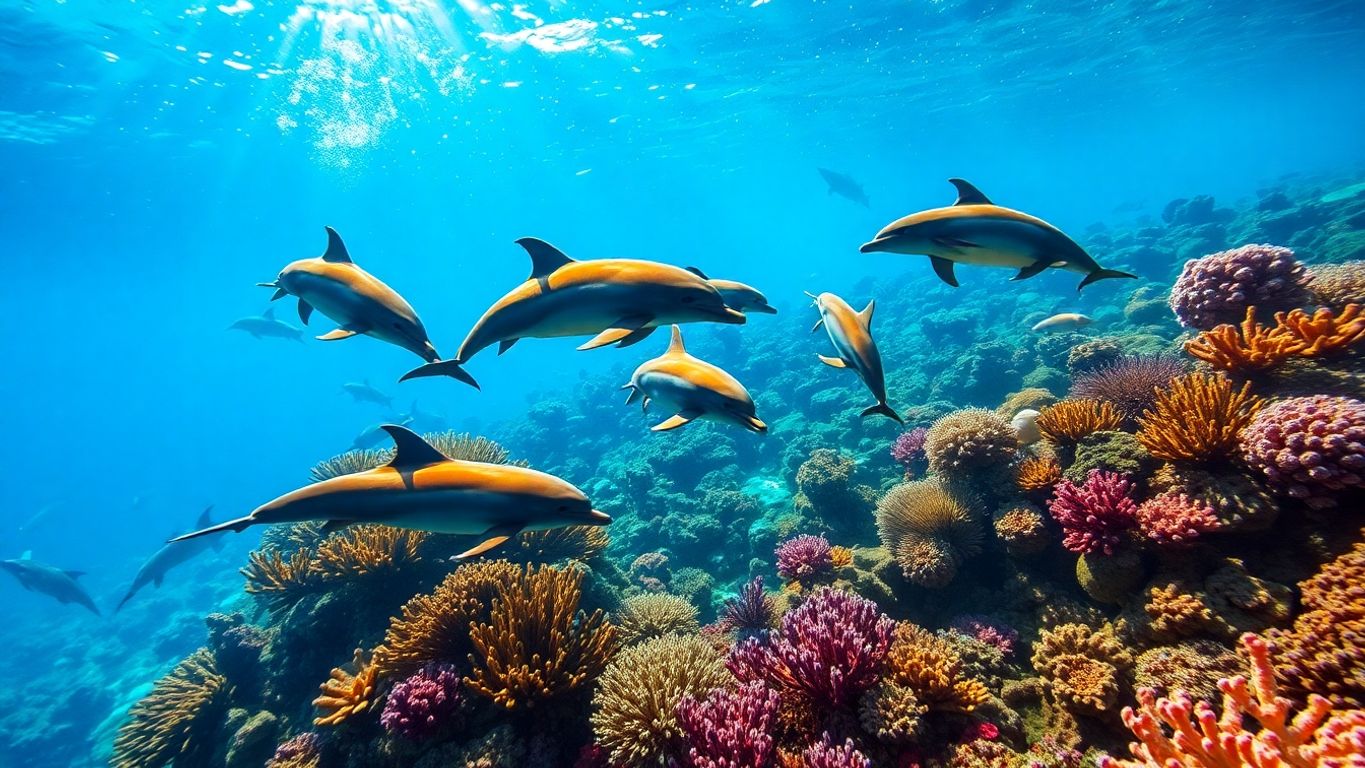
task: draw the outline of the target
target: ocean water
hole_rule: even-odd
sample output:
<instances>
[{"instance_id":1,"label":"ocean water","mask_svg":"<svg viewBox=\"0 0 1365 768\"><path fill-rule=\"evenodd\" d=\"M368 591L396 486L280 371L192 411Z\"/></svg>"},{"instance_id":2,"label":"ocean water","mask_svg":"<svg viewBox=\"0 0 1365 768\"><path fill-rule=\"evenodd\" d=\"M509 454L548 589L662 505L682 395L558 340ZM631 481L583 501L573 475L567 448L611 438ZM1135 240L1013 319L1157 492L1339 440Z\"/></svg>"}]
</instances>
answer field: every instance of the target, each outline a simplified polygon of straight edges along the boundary
<instances>
[{"instance_id":1,"label":"ocean water","mask_svg":"<svg viewBox=\"0 0 1365 768\"><path fill-rule=\"evenodd\" d=\"M1190 330L1129 311L1135 290L1161 299L1188 258L1277 235L1310 266L1365 258L1364 170L1365 8L1354 2L755 2L322 0L185 4L95 0L21 0L0 6L0 335L6 340L0 399L5 406L0 554L76 571L102 617L0 577L0 662L12 700L0 719L0 767L106 765L129 706L205 639L204 615L238 612L260 626L282 625L242 590L241 574L260 529L225 538L115 610L141 564L212 504L214 520L237 516L307 481L312 464L345 451L364 430L420 412L414 430L481 434L582 489L615 520L589 607L610 611L646 585L631 564L652 551L713 586L686 594L706 622L754 575L779 588L773 545L788 534L823 534L835 545L876 549L870 508L802 507L797 471L815 449L839 450L856 463L856 482L878 497L903 477L887 451L901 428L880 417L856 418L872 399L853 375L818 364L831 350L804 291L839 293L858 309L873 298L891 405L921 427L953 407L998 407L1008 394L1035 383L1066 395L1065 347L1049 349L1028 327L1054 312L1085 312L1097 321L1073 340L1143 334L1131 349L1177 353ZM503 356L488 348L466 364L481 390L442 377L397 383L420 359L372 338L313 341L335 325L317 312L299 340L256 338L228 326L272 307L278 319L299 327L292 296L272 304L264 287L288 261L322 254L331 225L359 263L415 306L440 353L449 357L487 306L526 278L530 261L514 240L539 236L577 259L636 258L692 267L759 287L778 310L738 326L684 325L688 349L739 377L753 395L768 435L710 422L659 434L619 390L637 364L664 352L664 332L630 348L574 351L582 339L524 339ZM1138 274L1075 291L1080 275L1054 270L1016 284L1003 269L959 267L960 289L941 285L923 256L858 252L888 221L953 202L949 176L970 179L997 203L1042 217L1073 237L1103 265ZM909 585L877 604L895 618L929 625L959 614L993 612L973 590L997 588L1011 576L986 567L932 594ZM324 661L315 682L232 707L271 714L270 745L311 727L313 690L350 649ZM364 752L388 737L372 722L336 738L351 765L418 765L422 750ZM209 750L173 765L262 765L263 757L226 754L235 732L218 722L194 726ZM581 716L555 745L506 765L568 764L595 733ZM372 608L383 615L440 580L423 571ZM831 193L817 168L848 174L866 192L867 204ZM1219 213L1183 222L1167 202L1209 194ZM440 744L473 742L512 719L480 709L475 725ZM354 401L341 386L366 381L393 399L389 406ZM1083 745L1117 750L1127 740L1116 718ZM1293 589L1318 563L1262 571ZM351 625L348 641L374 646L386 624ZM1048 575L1065 582L1075 557L1054 546ZM752 500L720 511L702 498L720 488ZM894 754L848 733L878 766ZM1268 217L1288 208L1301 217L1278 227ZM1353 541L1333 528L1332 555ZM1095 603L1112 620L1124 606ZM1297 501L1275 497L1294 520Z\"/></svg>"}]
</instances>

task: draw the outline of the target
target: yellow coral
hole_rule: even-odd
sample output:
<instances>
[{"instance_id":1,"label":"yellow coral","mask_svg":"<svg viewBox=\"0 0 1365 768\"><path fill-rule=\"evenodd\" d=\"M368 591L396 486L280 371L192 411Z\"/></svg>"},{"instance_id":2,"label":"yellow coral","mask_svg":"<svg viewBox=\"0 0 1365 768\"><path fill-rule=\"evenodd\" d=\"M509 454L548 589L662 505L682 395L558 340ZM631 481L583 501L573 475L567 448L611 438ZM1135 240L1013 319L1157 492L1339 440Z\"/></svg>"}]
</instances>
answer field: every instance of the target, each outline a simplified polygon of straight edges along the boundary
<instances>
[{"instance_id":1,"label":"yellow coral","mask_svg":"<svg viewBox=\"0 0 1365 768\"><path fill-rule=\"evenodd\" d=\"M946 641L913 624L903 622L897 625L891 647L886 658L884 680L912 690L917 702L929 711L969 713L989 700L990 694L982 682L970 677L964 672L961 659Z\"/></svg>"},{"instance_id":2,"label":"yellow coral","mask_svg":"<svg viewBox=\"0 0 1365 768\"><path fill-rule=\"evenodd\" d=\"M1264 404L1261 398L1251 394L1249 381L1236 390L1227 378L1199 373L1193 373L1178 377L1167 387L1159 391L1153 408L1138 419L1137 441L1153 456L1163 460L1192 463L1213 461L1230 457L1237 448L1239 435Z\"/></svg>"},{"instance_id":3,"label":"yellow coral","mask_svg":"<svg viewBox=\"0 0 1365 768\"><path fill-rule=\"evenodd\" d=\"M832 566L836 570L853 564L853 553L852 548L836 545L831 547L830 553Z\"/></svg>"},{"instance_id":4,"label":"yellow coral","mask_svg":"<svg viewBox=\"0 0 1365 768\"><path fill-rule=\"evenodd\" d=\"M393 569L420 559L418 551L427 534L420 531L414 531L376 524L354 525L333 534L319 544L316 552L314 569L323 580L340 580L355 576L362 576Z\"/></svg>"},{"instance_id":5,"label":"yellow coral","mask_svg":"<svg viewBox=\"0 0 1365 768\"><path fill-rule=\"evenodd\" d=\"M578 526L566 526L540 531L527 531L518 535L501 555L520 562L543 563L555 563L569 560L590 561L600 556L606 549L610 541L606 527L582 525Z\"/></svg>"},{"instance_id":6,"label":"yellow coral","mask_svg":"<svg viewBox=\"0 0 1365 768\"><path fill-rule=\"evenodd\" d=\"M994 521L994 529L997 537L1003 542L1010 553L1017 556L1035 554L1045 549L1048 543L1048 535L1042 512L1026 502L999 511Z\"/></svg>"},{"instance_id":7,"label":"yellow coral","mask_svg":"<svg viewBox=\"0 0 1365 768\"><path fill-rule=\"evenodd\" d=\"M1120 690L1121 676L1132 667L1134 660L1132 655L1116 637L1112 626L1107 624L1097 631L1083 624L1064 624L1042 632L1039 641L1035 643L1032 661L1035 670L1048 680L1059 701L1076 711L1091 714L1107 712L1116 703Z\"/></svg>"},{"instance_id":8,"label":"yellow coral","mask_svg":"<svg viewBox=\"0 0 1365 768\"><path fill-rule=\"evenodd\" d=\"M339 724L352 715L361 713L368 709L373 700L379 668L359 649L355 650L352 665L354 672L340 667L333 669L328 680L320 686L321 695L312 702L323 713L313 721L316 726L331 726Z\"/></svg>"},{"instance_id":9,"label":"yellow coral","mask_svg":"<svg viewBox=\"0 0 1365 768\"><path fill-rule=\"evenodd\" d=\"M684 598L669 594L645 594L627 598L612 616L623 643L630 645L645 640L673 633L692 634L699 631L698 610Z\"/></svg>"},{"instance_id":10,"label":"yellow coral","mask_svg":"<svg viewBox=\"0 0 1365 768\"><path fill-rule=\"evenodd\" d=\"M876 524L881 542L896 558L908 578L924 586L939 587L951 581L960 562L980 552L982 531L967 505L950 491L936 478L925 480L902 483L888 491L878 502L876 510Z\"/></svg>"},{"instance_id":11,"label":"yellow coral","mask_svg":"<svg viewBox=\"0 0 1365 768\"><path fill-rule=\"evenodd\" d=\"M214 733L227 702L228 680L217 670L213 655L205 649L199 649L183 660L169 673L156 682L151 692L129 710L128 719L120 728L115 740L110 764L111 768L139 768L171 764L199 765L208 763L216 746Z\"/></svg>"},{"instance_id":12,"label":"yellow coral","mask_svg":"<svg viewBox=\"0 0 1365 768\"><path fill-rule=\"evenodd\" d=\"M275 549L250 551L248 565L239 571L246 579L245 592L263 597L272 611L282 610L319 587L322 581L320 575L314 570L311 551L304 549L296 550L286 559Z\"/></svg>"},{"instance_id":13,"label":"yellow coral","mask_svg":"<svg viewBox=\"0 0 1365 768\"><path fill-rule=\"evenodd\" d=\"M1045 438L1058 445L1073 446L1083 438L1096 432L1117 430L1122 426L1123 418L1109 402L1089 399L1066 399L1043 410L1036 420L1036 425Z\"/></svg>"}]
</instances>

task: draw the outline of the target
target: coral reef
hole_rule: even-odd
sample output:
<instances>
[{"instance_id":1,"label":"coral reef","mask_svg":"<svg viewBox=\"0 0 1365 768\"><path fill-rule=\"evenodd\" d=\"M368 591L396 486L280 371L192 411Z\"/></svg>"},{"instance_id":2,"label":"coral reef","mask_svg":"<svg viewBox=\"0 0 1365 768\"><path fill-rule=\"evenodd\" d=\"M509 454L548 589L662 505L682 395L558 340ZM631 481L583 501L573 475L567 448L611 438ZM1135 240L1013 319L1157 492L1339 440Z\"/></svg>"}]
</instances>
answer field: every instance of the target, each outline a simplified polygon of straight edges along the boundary
<instances>
[{"instance_id":1,"label":"coral reef","mask_svg":"<svg viewBox=\"0 0 1365 768\"><path fill-rule=\"evenodd\" d=\"M1027 494L1050 491L1056 483L1062 476L1062 470L1056 459L1049 457L1031 457L1019 462L1016 474L1016 484L1019 489Z\"/></svg>"},{"instance_id":2,"label":"coral reef","mask_svg":"<svg viewBox=\"0 0 1365 768\"><path fill-rule=\"evenodd\" d=\"M1083 438L1097 432L1116 430L1122 425L1124 419L1110 402L1091 399L1067 399L1045 409L1037 419L1038 428L1046 439L1060 446L1073 446Z\"/></svg>"},{"instance_id":3,"label":"coral reef","mask_svg":"<svg viewBox=\"0 0 1365 768\"><path fill-rule=\"evenodd\" d=\"M456 667L448 663L432 663L407 678L395 684L388 694L379 721L386 731L414 740L431 739L444 731L459 727L462 696L461 677Z\"/></svg>"},{"instance_id":4,"label":"coral reef","mask_svg":"<svg viewBox=\"0 0 1365 768\"><path fill-rule=\"evenodd\" d=\"M340 667L334 668L328 680L320 686L321 694L312 702L321 713L314 721L314 726L334 726L346 721L349 717L366 711L374 702L379 669L371 657L358 648L354 653L350 670Z\"/></svg>"},{"instance_id":5,"label":"coral reef","mask_svg":"<svg viewBox=\"0 0 1365 768\"><path fill-rule=\"evenodd\" d=\"M935 421L926 434L924 449L932 471L947 475L958 474L1010 462L1018 449L1018 437L1006 418L993 411L980 408L968 408L951 413Z\"/></svg>"},{"instance_id":6,"label":"coral reef","mask_svg":"<svg viewBox=\"0 0 1365 768\"><path fill-rule=\"evenodd\" d=\"M1186 327L1208 329L1222 323L1236 322L1250 305L1272 310L1286 310L1301 306L1308 300L1308 272L1290 249L1267 245L1246 245L1236 249L1220 252L1186 262L1171 291L1170 305L1180 323Z\"/></svg>"},{"instance_id":7,"label":"coral reef","mask_svg":"<svg viewBox=\"0 0 1365 768\"><path fill-rule=\"evenodd\" d=\"M1137 505L1132 496L1132 483L1126 476L1093 469L1083 484L1079 485L1065 479L1058 483L1048 509L1052 516L1064 529L1063 546L1072 552L1113 554L1128 538L1128 532L1137 525L1136 512Z\"/></svg>"},{"instance_id":8,"label":"coral reef","mask_svg":"<svg viewBox=\"0 0 1365 768\"><path fill-rule=\"evenodd\" d=\"M1053 692L1062 703L1080 713L1095 715L1110 711L1116 704L1127 673L1134 663L1132 655L1116 637L1112 627L1107 625L1096 631L1082 624L1064 624L1043 632L1034 647L1032 662L1035 670L1049 682Z\"/></svg>"},{"instance_id":9,"label":"coral reef","mask_svg":"<svg viewBox=\"0 0 1365 768\"><path fill-rule=\"evenodd\" d=\"M1365 340L1365 316L1361 315L1361 305L1349 304L1338 313L1323 307L1310 315L1302 309L1276 313L1274 327L1262 326L1255 321L1255 307L1248 308L1244 319L1239 325L1225 324L1201 333L1185 345L1186 352L1215 368L1238 374L1249 374L1277 367L1294 358L1313 358L1338 354Z\"/></svg>"},{"instance_id":10,"label":"coral reef","mask_svg":"<svg viewBox=\"0 0 1365 768\"><path fill-rule=\"evenodd\" d=\"M1073 381L1070 397L1110 403L1127 424L1131 424L1154 405L1156 390L1167 386L1172 380L1186 372L1188 366L1185 362L1171 355L1125 357L1079 375Z\"/></svg>"},{"instance_id":11,"label":"coral reef","mask_svg":"<svg viewBox=\"0 0 1365 768\"><path fill-rule=\"evenodd\" d=\"M1365 261L1354 261L1342 264L1331 264L1315 265L1310 268L1311 281L1309 286L1317 302L1333 309L1340 310L1351 304L1365 304Z\"/></svg>"},{"instance_id":12,"label":"coral reef","mask_svg":"<svg viewBox=\"0 0 1365 768\"><path fill-rule=\"evenodd\" d=\"M170 672L156 683L151 692L133 706L124 725L119 729L110 763L113 768L139 768L173 763L199 764L207 761L216 748L215 731L228 699L228 680L217 671L212 655L205 649L200 649L183 660Z\"/></svg>"},{"instance_id":13,"label":"coral reef","mask_svg":"<svg viewBox=\"0 0 1365 768\"><path fill-rule=\"evenodd\" d=\"M699 631L698 609L683 598L669 594L644 594L626 598L611 617L623 644L629 645L668 634L692 634Z\"/></svg>"},{"instance_id":14,"label":"coral reef","mask_svg":"<svg viewBox=\"0 0 1365 768\"><path fill-rule=\"evenodd\" d=\"M781 543L775 551L777 572L786 580L809 584L832 573L833 563L830 542L822 536L801 535Z\"/></svg>"},{"instance_id":15,"label":"coral reef","mask_svg":"<svg viewBox=\"0 0 1365 768\"><path fill-rule=\"evenodd\" d=\"M1153 409L1138 419L1137 441L1154 457L1174 462L1204 463L1227 459L1236 453L1239 433L1250 423L1263 404L1260 398L1250 393L1250 383L1245 383L1238 389L1225 377L1195 373L1179 377L1171 382L1168 388L1159 391Z\"/></svg>"},{"instance_id":16,"label":"coral reef","mask_svg":"<svg viewBox=\"0 0 1365 768\"><path fill-rule=\"evenodd\" d=\"M702 701L685 694L677 705L678 723L688 747L686 759L681 763L689 768L736 768L743 766L762 768L769 764L775 749L771 726L776 718L779 704L778 695L760 683L752 682L740 686L734 692L723 688L712 689Z\"/></svg>"},{"instance_id":17,"label":"coral reef","mask_svg":"<svg viewBox=\"0 0 1365 768\"><path fill-rule=\"evenodd\" d=\"M921 586L942 587L951 582L962 562L980 552L982 530L968 506L936 479L906 482L893 488L878 501L876 512L876 525L882 545L893 554L908 580Z\"/></svg>"},{"instance_id":18,"label":"coral reef","mask_svg":"<svg viewBox=\"0 0 1365 768\"><path fill-rule=\"evenodd\" d=\"M462 663L473 649L470 640L470 626L475 620L488 617L493 600L517 584L523 570L505 561L466 563L448 575L433 592L414 596L402 607L400 615L392 618L381 645L375 650L375 662L386 676L410 674L430 662Z\"/></svg>"},{"instance_id":19,"label":"coral reef","mask_svg":"<svg viewBox=\"0 0 1365 768\"><path fill-rule=\"evenodd\" d=\"M1267 407L1253 419L1241 434L1242 452L1248 464L1279 491L1316 509L1336 508L1342 493L1365 490L1365 401L1342 397L1314 396L1282 400Z\"/></svg>"},{"instance_id":20,"label":"coral reef","mask_svg":"<svg viewBox=\"0 0 1365 768\"><path fill-rule=\"evenodd\" d=\"M1135 512L1139 529L1149 539L1162 545L1173 546L1189 545L1204 534L1218 530L1220 526L1218 517L1208 504L1180 493L1167 492L1153 497L1138 505Z\"/></svg>"}]
</instances>

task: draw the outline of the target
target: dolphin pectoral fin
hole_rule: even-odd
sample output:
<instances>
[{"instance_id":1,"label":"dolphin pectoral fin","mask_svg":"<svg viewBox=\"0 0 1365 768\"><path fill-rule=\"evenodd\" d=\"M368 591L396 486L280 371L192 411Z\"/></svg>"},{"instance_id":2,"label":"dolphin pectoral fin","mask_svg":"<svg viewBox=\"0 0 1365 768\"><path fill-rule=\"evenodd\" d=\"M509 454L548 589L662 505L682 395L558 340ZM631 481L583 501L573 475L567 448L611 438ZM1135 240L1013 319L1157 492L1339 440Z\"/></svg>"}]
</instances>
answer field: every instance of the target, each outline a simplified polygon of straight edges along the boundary
<instances>
[{"instance_id":1,"label":"dolphin pectoral fin","mask_svg":"<svg viewBox=\"0 0 1365 768\"><path fill-rule=\"evenodd\" d=\"M690 272L691 272L699 277L704 280L711 280L703 271L698 268L694 266L688 266L684 268Z\"/></svg>"},{"instance_id":2,"label":"dolphin pectoral fin","mask_svg":"<svg viewBox=\"0 0 1365 768\"><path fill-rule=\"evenodd\" d=\"M567 264L573 263L574 260L547 242L533 237L524 237L514 241L526 250L532 261L532 270L528 279L539 279L547 277L555 271Z\"/></svg>"},{"instance_id":3,"label":"dolphin pectoral fin","mask_svg":"<svg viewBox=\"0 0 1365 768\"><path fill-rule=\"evenodd\" d=\"M938 277L944 282L953 287L958 287L959 285L954 272L954 263L950 260L935 256L929 256L930 260L934 270Z\"/></svg>"},{"instance_id":4,"label":"dolphin pectoral fin","mask_svg":"<svg viewBox=\"0 0 1365 768\"><path fill-rule=\"evenodd\" d=\"M1136 275L1116 270L1104 269L1097 269L1086 276L1078 286L1078 292L1088 285L1098 280L1113 278L1125 278L1136 279Z\"/></svg>"},{"instance_id":5,"label":"dolphin pectoral fin","mask_svg":"<svg viewBox=\"0 0 1365 768\"><path fill-rule=\"evenodd\" d=\"M1015 281L1024 280L1036 276L1048 268L1053 265L1043 259L1031 265L1023 268L1010 280Z\"/></svg>"},{"instance_id":6,"label":"dolphin pectoral fin","mask_svg":"<svg viewBox=\"0 0 1365 768\"><path fill-rule=\"evenodd\" d=\"M813 333L819 330L824 324L823 318L819 318L811 328L811 332Z\"/></svg>"},{"instance_id":7,"label":"dolphin pectoral fin","mask_svg":"<svg viewBox=\"0 0 1365 768\"><path fill-rule=\"evenodd\" d=\"M505 339L499 342L497 355L501 355L513 347L513 346L519 339L514 338L512 339Z\"/></svg>"},{"instance_id":8,"label":"dolphin pectoral fin","mask_svg":"<svg viewBox=\"0 0 1365 768\"><path fill-rule=\"evenodd\" d=\"M521 532L523 526L511 524L491 528L483 534L485 540L472 548L455 556L456 560L464 560L479 556L501 545L513 536Z\"/></svg>"},{"instance_id":9,"label":"dolphin pectoral fin","mask_svg":"<svg viewBox=\"0 0 1365 768\"><path fill-rule=\"evenodd\" d=\"M688 410L674 415L662 422L652 427L650 431L664 431L671 430L684 425L688 423L701 415L702 411Z\"/></svg>"},{"instance_id":10,"label":"dolphin pectoral fin","mask_svg":"<svg viewBox=\"0 0 1365 768\"><path fill-rule=\"evenodd\" d=\"M645 316L631 316L622 318L611 327L603 331L592 339L576 348L580 351L590 350L617 343L644 327L653 318Z\"/></svg>"},{"instance_id":11,"label":"dolphin pectoral fin","mask_svg":"<svg viewBox=\"0 0 1365 768\"><path fill-rule=\"evenodd\" d=\"M972 184L964 179L956 178L950 178L949 183L953 184L958 192L958 198L953 205L992 205L993 203L978 189Z\"/></svg>"},{"instance_id":12,"label":"dolphin pectoral fin","mask_svg":"<svg viewBox=\"0 0 1365 768\"><path fill-rule=\"evenodd\" d=\"M338 328L325 334L315 337L319 340L326 341L342 340L359 334L361 331L350 328Z\"/></svg>"},{"instance_id":13,"label":"dolphin pectoral fin","mask_svg":"<svg viewBox=\"0 0 1365 768\"><path fill-rule=\"evenodd\" d=\"M638 343L649 337L657 328L651 326L636 330L621 339L617 344L617 348L624 348Z\"/></svg>"},{"instance_id":14,"label":"dolphin pectoral fin","mask_svg":"<svg viewBox=\"0 0 1365 768\"><path fill-rule=\"evenodd\" d=\"M848 368L847 364L842 359L838 358L821 355L817 355L820 360L825 364L835 368Z\"/></svg>"},{"instance_id":15,"label":"dolphin pectoral fin","mask_svg":"<svg viewBox=\"0 0 1365 768\"><path fill-rule=\"evenodd\" d=\"M424 364L404 374L398 381L402 382L411 379L444 375L454 378L475 388L480 389L478 383L469 373L465 371L457 360L442 360Z\"/></svg>"},{"instance_id":16,"label":"dolphin pectoral fin","mask_svg":"<svg viewBox=\"0 0 1365 768\"><path fill-rule=\"evenodd\" d=\"M298 314L302 323L306 326L313 311L313 307L307 302L302 299L300 299L298 303Z\"/></svg>"},{"instance_id":17,"label":"dolphin pectoral fin","mask_svg":"<svg viewBox=\"0 0 1365 768\"><path fill-rule=\"evenodd\" d=\"M260 286L265 287L274 287L276 288L269 301L275 301L288 295L288 291L284 288L273 285L274 284L261 283Z\"/></svg>"},{"instance_id":18,"label":"dolphin pectoral fin","mask_svg":"<svg viewBox=\"0 0 1365 768\"><path fill-rule=\"evenodd\" d=\"M332 263L353 263L344 243L337 232L329 226L325 227L328 237L328 246L321 258L325 261Z\"/></svg>"}]
</instances>

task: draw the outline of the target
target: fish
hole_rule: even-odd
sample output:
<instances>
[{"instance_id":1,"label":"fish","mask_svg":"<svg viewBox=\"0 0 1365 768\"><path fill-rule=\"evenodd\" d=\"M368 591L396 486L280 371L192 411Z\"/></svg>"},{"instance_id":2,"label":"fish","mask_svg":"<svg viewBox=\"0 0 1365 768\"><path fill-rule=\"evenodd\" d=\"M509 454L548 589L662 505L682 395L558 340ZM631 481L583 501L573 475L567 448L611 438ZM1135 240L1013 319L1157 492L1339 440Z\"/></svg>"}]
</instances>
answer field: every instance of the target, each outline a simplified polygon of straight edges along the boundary
<instances>
[{"instance_id":1,"label":"fish","mask_svg":"<svg viewBox=\"0 0 1365 768\"><path fill-rule=\"evenodd\" d=\"M719 291L727 306L744 313L753 312L768 314L777 314L777 309L771 306L764 294L749 285L732 280L710 278L697 267L687 267L685 268L708 282Z\"/></svg>"},{"instance_id":2,"label":"fish","mask_svg":"<svg viewBox=\"0 0 1365 768\"><path fill-rule=\"evenodd\" d=\"M77 581L85 572L74 570L64 570L33 560L30 552L25 552L20 558L0 561L0 567L11 573L26 590L33 591L52 597L62 604L76 603L85 607L97 615L102 615L89 594Z\"/></svg>"},{"instance_id":3,"label":"fish","mask_svg":"<svg viewBox=\"0 0 1365 768\"><path fill-rule=\"evenodd\" d=\"M859 247L862 253L880 252L928 255L935 272L942 281L954 287L959 285L953 270L956 263L1018 269L1012 280L1026 280L1050 267L1085 274L1077 291L1098 280L1112 278L1136 278L1134 274L1103 268L1074 241L1054 226L1028 214L995 205L971 183L959 178L948 179L958 189L958 198L952 206L921 211L901 218L884 227L875 238Z\"/></svg>"},{"instance_id":4,"label":"fish","mask_svg":"<svg viewBox=\"0 0 1365 768\"><path fill-rule=\"evenodd\" d=\"M1037 419L1041 413L1034 409L1023 409L1014 415L1011 421L1011 425L1018 435L1018 441L1020 445L1030 445L1042 439L1042 434L1036 423Z\"/></svg>"},{"instance_id":5,"label":"fish","mask_svg":"<svg viewBox=\"0 0 1365 768\"><path fill-rule=\"evenodd\" d=\"M594 335L577 349L581 351L611 345L627 347L648 337L658 326L689 322L715 322L740 325L747 321L744 313L729 307L717 289L699 276L683 268L647 260L620 259L574 260L544 240L525 236L515 242L528 252L532 262L531 276L488 308L470 331L452 360L427 363L403 375L402 380L444 374L467 363L478 352L497 343L501 355L522 338L547 338Z\"/></svg>"},{"instance_id":6,"label":"fish","mask_svg":"<svg viewBox=\"0 0 1365 768\"><path fill-rule=\"evenodd\" d=\"M115 609L116 614L138 592L150 582L159 588L168 572L175 567L191 560L209 549L219 550L226 543L220 538L205 539L165 544L144 563L137 573L128 591ZM210 514L213 508L209 506L200 515L196 525L200 528L211 526Z\"/></svg>"},{"instance_id":7,"label":"fish","mask_svg":"<svg viewBox=\"0 0 1365 768\"><path fill-rule=\"evenodd\" d=\"M259 316L250 316L236 320L227 328L231 330L242 330L257 339L266 338L277 338L293 340L303 344L302 330L275 318L273 307L269 307Z\"/></svg>"},{"instance_id":8,"label":"fish","mask_svg":"<svg viewBox=\"0 0 1365 768\"><path fill-rule=\"evenodd\" d=\"M1093 321L1090 317L1079 313L1060 313L1051 316L1035 324L1031 330L1035 332L1066 330L1084 327L1090 325Z\"/></svg>"},{"instance_id":9,"label":"fish","mask_svg":"<svg viewBox=\"0 0 1365 768\"><path fill-rule=\"evenodd\" d=\"M307 326L314 308L337 323L337 328L316 338L326 341L339 340L362 334L376 338L412 352L431 364L441 359L420 319L409 303L394 290L355 264L339 234L331 226L325 227L329 245L322 256L293 261L282 270L275 281L257 285L276 289L271 301L290 295L297 297L299 318ZM473 379L457 367L442 372L477 387Z\"/></svg>"},{"instance_id":10,"label":"fish","mask_svg":"<svg viewBox=\"0 0 1365 768\"><path fill-rule=\"evenodd\" d=\"M834 294L826 292L818 295L807 292L814 302L820 316L812 329L812 333L824 326L837 352L837 357L818 355L820 361L832 367L853 369L860 377L878 402L860 412L861 418L878 413L899 423L903 423L902 419L887 403L884 373L879 352L870 332L870 325L875 309L875 300L871 300L861 312L855 311L845 300Z\"/></svg>"},{"instance_id":11,"label":"fish","mask_svg":"<svg viewBox=\"0 0 1365 768\"><path fill-rule=\"evenodd\" d=\"M351 396L355 402L369 402L392 408L392 398L371 385L367 378L360 382L348 382L342 384L342 390Z\"/></svg>"},{"instance_id":12,"label":"fish","mask_svg":"<svg viewBox=\"0 0 1365 768\"><path fill-rule=\"evenodd\" d=\"M672 413L670 417L652 427L652 431L664 431L674 429L700 418L736 424L755 433L766 433L767 425L756 416L756 406L748 391L731 375L721 368L687 354L679 326L673 325L671 329L671 342L665 353L640 365L622 389L630 390L626 403L641 399L642 410L656 402Z\"/></svg>"},{"instance_id":13,"label":"fish","mask_svg":"<svg viewBox=\"0 0 1365 768\"><path fill-rule=\"evenodd\" d=\"M857 181L850 176L839 172L823 168L816 168L828 186L827 194L840 196L848 200L859 204L866 208L870 208L870 201L862 187Z\"/></svg>"},{"instance_id":14,"label":"fish","mask_svg":"<svg viewBox=\"0 0 1365 768\"><path fill-rule=\"evenodd\" d=\"M379 423L364 428L354 439L349 450L366 450L381 444L389 436L385 430L386 423ZM412 415L407 414L398 419L397 424L409 428L415 420Z\"/></svg>"},{"instance_id":15,"label":"fish","mask_svg":"<svg viewBox=\"0 0 1365 768\"><path fill-rule=\"evenodd\" d=\"M546 530L573 525L609 525L611 516L594 508L581 490L556 476L521 466L451 460L406 427L390 424L383 427L395 443L395 457L385 466L313 483L280 496L260 506L247 515L172 538L173 543L227 531L240 532L256 525L323 520L323 533L359 523L376 523L410 530L479 536L482 542L457 556L461 560L484 554L524 531Z\"/></svg>"}]
</instances>

